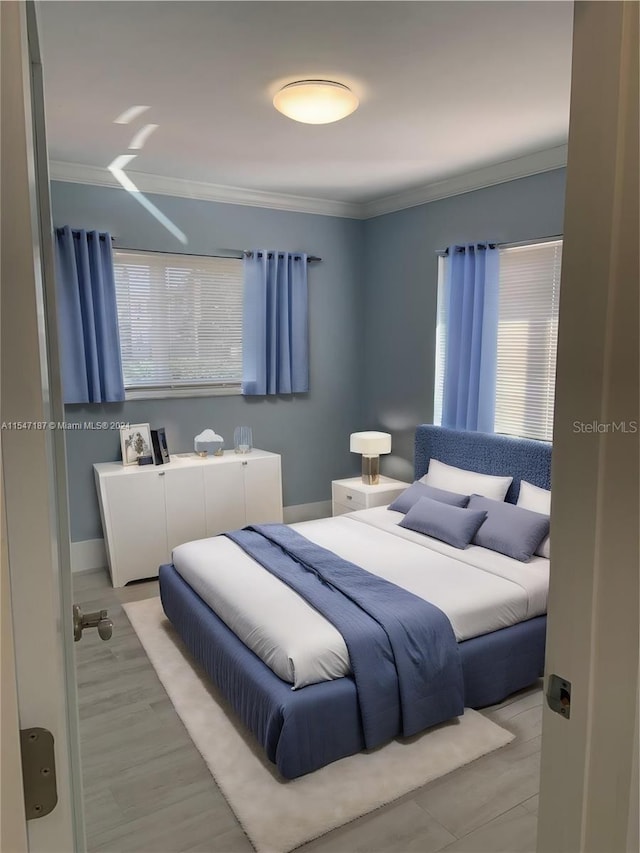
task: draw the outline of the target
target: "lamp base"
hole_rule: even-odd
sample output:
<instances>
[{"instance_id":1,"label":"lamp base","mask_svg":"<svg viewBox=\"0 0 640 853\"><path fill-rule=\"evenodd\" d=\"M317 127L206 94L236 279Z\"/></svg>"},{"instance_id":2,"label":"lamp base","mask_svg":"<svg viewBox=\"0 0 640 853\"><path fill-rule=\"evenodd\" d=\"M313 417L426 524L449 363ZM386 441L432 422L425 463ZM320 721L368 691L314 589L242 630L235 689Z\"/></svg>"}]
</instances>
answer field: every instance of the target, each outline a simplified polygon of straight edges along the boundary
<instances>
[{"instance_id":1,"label":"lamp base","mask_svg":"<svg viewBox=\"0 0 640 853\"><path fill-rule=\"evenodd\" d=\"M368 456L362 455L362 483L369 485L379 485L379 456Z\"/></svg>"}]
</instances>

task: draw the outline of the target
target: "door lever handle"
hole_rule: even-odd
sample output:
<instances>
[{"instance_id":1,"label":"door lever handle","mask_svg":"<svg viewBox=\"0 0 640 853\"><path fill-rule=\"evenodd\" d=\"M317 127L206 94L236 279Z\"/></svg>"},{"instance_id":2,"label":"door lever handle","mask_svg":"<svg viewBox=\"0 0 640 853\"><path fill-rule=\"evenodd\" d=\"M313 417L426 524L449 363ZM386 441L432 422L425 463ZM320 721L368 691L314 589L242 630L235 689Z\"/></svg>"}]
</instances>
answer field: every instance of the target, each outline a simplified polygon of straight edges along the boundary
<instances>
[{"instance_id":1,"label":"door lever handle","mask_svg":"<svg viewBox=\"0 0 640 853\"><path fill-rule=\"evenodd\" d=\"M97 627L100 638L105 641L112 637L113 625L112 621L108 616L107 610L102 610L89 613L84 615L79 605L73 604L73 616L74 638L76 642L81 639L85 628Z\"/></svg>"}]
</instances>

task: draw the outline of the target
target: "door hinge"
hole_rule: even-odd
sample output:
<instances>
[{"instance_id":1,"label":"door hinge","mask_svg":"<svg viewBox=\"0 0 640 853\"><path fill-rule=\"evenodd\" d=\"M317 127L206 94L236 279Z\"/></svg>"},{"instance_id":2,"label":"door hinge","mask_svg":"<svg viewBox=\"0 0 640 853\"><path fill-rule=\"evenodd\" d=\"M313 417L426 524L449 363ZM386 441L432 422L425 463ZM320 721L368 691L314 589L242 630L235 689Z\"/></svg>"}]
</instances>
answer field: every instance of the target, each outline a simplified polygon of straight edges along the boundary
<instances>
[{"instance_id":1,"label":"door hinge","mask_svg":"<svg viewBox=\"0 0 640 853\"><path fill-rule=\"evenodd\" d=\"M35 727L20 731L21 753L26 820L43 817L53 811L58 801L56 779L54 745L54 738L50 731L43 728Z\"/></svg>"}]
</instances>

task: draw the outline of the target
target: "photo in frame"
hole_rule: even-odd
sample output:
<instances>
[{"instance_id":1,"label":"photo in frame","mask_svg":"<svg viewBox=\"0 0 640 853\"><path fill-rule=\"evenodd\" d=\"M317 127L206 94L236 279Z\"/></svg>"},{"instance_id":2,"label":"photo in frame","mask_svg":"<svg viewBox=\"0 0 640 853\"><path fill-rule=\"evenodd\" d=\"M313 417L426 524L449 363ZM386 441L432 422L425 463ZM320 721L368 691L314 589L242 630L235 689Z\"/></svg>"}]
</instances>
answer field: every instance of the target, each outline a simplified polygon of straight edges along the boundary
<instances>
[{"instance_id":1,"label":"photo in frame","mask_svg":"<svg viewBox=\"0 0 640 853\"><path fill-rule=\"evenodd\" d=\"M170 460L166 436L166 432L164 427L160 427L151 431L154 460L156 465L168 464Z\"/></svg>"},{"instance_id":2,"label":"photo in frame","mask_svg":"<svg viewBox=\"0 0 640 853\"><path fill-rule=\"evenodd\" d=\"M123 466L137 465L139 458L151 456L153 461L153 451L150 426L147 422L147 424L132 424L126 427L120 427L120 436Z\"/></svg>"}]
</instances>

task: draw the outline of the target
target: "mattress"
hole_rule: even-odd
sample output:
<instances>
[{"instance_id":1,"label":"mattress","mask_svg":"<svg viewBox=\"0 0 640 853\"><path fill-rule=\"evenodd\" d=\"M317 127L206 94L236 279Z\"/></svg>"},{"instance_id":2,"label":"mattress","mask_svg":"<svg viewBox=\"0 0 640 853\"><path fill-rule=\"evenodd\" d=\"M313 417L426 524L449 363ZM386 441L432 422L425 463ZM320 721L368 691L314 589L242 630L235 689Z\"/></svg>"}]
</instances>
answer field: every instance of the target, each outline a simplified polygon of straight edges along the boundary
<instances>
[{"instance_id":1,"label":"mattress","mask_svg":"<svg viewBox=\"0 0 640 853\"><path fill-rule=\"evenodd\" d=\"M538 556L525 564L475 545L463 551L397 526L403 515L380 507L336 517L291 525L308 539L436 605L449 617L458 642L511 626L544 613L546 609L550 561ZM180 545L173 551L173 564L178 573L221 619L276 675L296 688L349 675L350 663L344 640L336 628L294 592L250 558L228 538L221 536Z\"/></svg>"}]
</instances>

